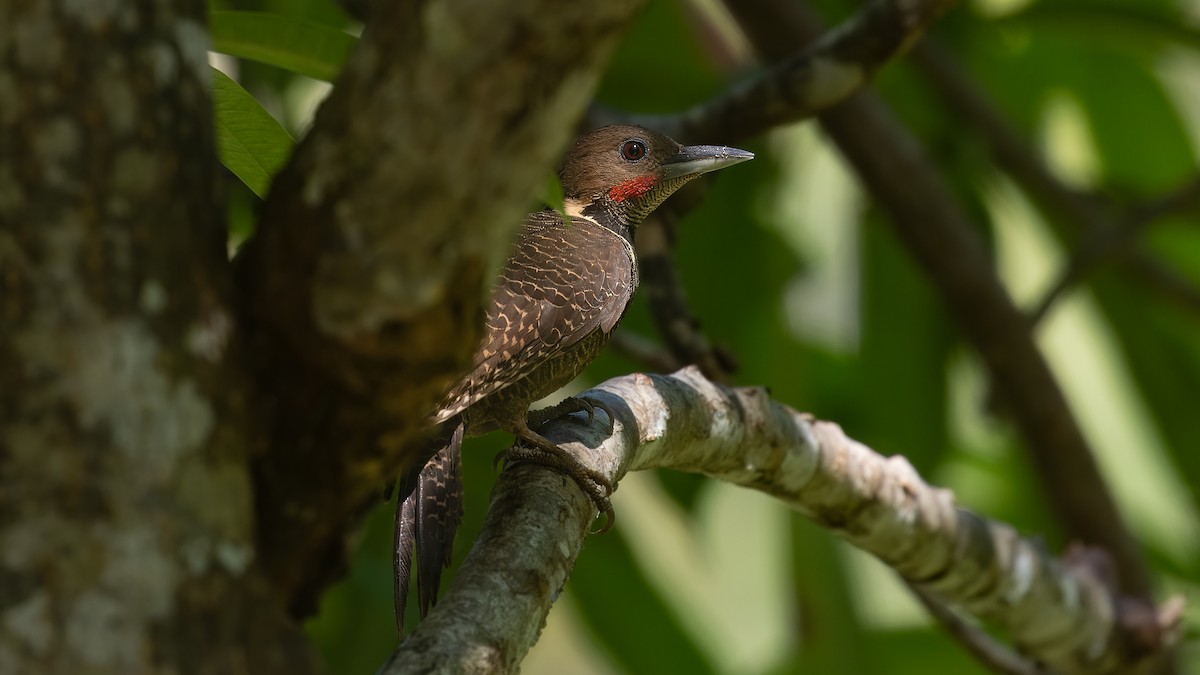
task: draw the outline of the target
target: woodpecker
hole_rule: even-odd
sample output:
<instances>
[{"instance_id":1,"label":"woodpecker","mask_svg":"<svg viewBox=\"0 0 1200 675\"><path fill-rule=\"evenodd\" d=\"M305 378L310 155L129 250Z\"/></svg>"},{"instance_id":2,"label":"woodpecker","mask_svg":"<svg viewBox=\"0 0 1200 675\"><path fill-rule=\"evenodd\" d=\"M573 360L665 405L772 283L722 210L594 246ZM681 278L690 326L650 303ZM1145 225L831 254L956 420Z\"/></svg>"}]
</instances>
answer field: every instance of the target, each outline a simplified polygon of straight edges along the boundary
<instances>
[{"instance_id":1,"label":"woodpecker","mask_svg":"<svg viewBox=\"0 0 1200 675\"><path fill-rule=\"evenodd\" d=\"M530 405L573 380L604 348L627 308L639 281L633 234L638 224L673 192L700 175L754 158L751 152L723 146L684 146L657 132L637 126L614 124L583 135L567 153L559 171L566 213L548 208L528 215L496 285L486 312L485 334L469 372L448 393L432 416L433 432L423 466L400 479L394 544L395 598L398 628L402 633L414 547L416 552L418 600L421 618L435 602L442 568L449 565L455 531L462 513L461 439L501 429L514 434L523 447L510 455L556 468L573 477L612 524L611 486L603 476L582 466L535 430L541 422L571 412L586 411L591 418L596 403L572 397L548 410L529 412Z\"/></svg>"}]
</instances>

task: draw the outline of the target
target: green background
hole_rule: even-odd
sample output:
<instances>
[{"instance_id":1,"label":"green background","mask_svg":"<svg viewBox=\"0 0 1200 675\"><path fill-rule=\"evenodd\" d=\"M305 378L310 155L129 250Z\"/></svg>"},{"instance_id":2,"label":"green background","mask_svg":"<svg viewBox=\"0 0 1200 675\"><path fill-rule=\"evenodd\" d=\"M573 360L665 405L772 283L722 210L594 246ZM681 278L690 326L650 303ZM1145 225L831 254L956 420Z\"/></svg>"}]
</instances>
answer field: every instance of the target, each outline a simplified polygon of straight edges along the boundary
<instances>
[{"instance_id":1,"label":"green background","mask_svg":"<svg viewBox=\"0 0 1200 675\"><path fill-rule=\"evenodd\" d=\"M741 365L734 382L769 386L774 398L837 423L880 453L905 455L927 480L954 490L962 505L1044 539L1053 552L1066 548L1010 426L989 413L987 378L918 268L815 125L805 122L744 143L759 159L719 175L702 204L677 227L677 260L693 307L709 337L735 354ZM590 539L523 673L857 673L887 675L985 672L928 620L887 569L763 496L692 475L630 475L613 497L620 523L611 533ZM1125 207L1153 199L1196 177L1200 122L1200 4L1159 0L993 1L960 4L931 31L1064 181ZM1180 594L1192 601L1181 661L1200 674L1200 650L1194 646L1200 567L1200 308L1184 309L1107 263L1056 304L1037 334L1131 525L1161 578L1162 595ZM214 14L214 49L247 58L217 60L252 97L230 82L217 88L218 128L223 160L230 166L232 246L250 231L255 204L328 86L313 78L330 79L353 43L354 24L326 0L213 1L213 10L262 10L278 17ZM901 59L882 70L875 85L922 141L983 227L1004 280L1019 305L1031 309L1057 278L1079 240L1077 225L1050 220L992 161L977 134L944 107L918 70ZM598 92L598 101L632 113L675 112L708 98L758 68L715 3L651 0L616 56ZM368 518L350 575L329 593L309 628L333 673L372 673L392 651L389 505ZM1140 240L1143 248L1200 287L1200 229L1194 209L1153 223ZM467 514L454 557L461 561L483 517L492 479L491 456L511 440L499 434L467 442ZM644 367L609 352L571 386L576 390ZM644 301L636 300L622 328L646 336L655 335ZM817 3L831 20L849 15L855 4L829 1ZM722 42L695 29L702 24L730 37Z\"/></svg>"}]
</instances>

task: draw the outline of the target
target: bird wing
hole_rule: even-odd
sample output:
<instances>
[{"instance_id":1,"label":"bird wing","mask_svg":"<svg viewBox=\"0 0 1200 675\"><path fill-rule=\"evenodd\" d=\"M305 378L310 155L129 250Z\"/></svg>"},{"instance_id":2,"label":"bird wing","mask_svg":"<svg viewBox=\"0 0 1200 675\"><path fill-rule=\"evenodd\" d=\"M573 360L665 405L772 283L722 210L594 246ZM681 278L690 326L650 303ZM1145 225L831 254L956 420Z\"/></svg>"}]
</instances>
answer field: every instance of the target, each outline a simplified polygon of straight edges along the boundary
<instances>
[{"instance_id":1,"label":"bird wing","mask_svg":"<svg viewBox=\"0 0 1200 675\"><path fill-rule=\"evenodd\" d=\"M638 280L632 245L625 238L591 220L574 216L565 224L562 215L550 210L529 215L513 253L506 263L487 312L485 334L472 371L452 389L434 418L440 422L458 413L479 400L529 375L540 365L596 331L612 332L626 309Z\"/></svg>"}]
</instances>

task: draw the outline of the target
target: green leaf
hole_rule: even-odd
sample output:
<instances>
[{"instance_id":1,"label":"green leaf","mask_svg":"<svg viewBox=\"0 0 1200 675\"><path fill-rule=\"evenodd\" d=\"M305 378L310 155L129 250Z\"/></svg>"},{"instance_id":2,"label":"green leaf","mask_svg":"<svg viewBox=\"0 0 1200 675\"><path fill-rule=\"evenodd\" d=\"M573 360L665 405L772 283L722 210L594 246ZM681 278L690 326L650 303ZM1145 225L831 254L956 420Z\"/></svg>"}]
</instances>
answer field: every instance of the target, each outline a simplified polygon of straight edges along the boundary
<instances>
[{"instance_id":1,"label":"green leaf","mask_svg":"<svg viewBox=\"0 0 1200 675\"><path fill-rule=\"evenodd\" d=\"M209 17L215 51L272 65L319 80L332 81L340 71L357 38L336 28L280 15L258 12L226 11L212 11Z\"/></svg>"},{"instance_id":2,"label":"green leaf","mask_svg":"<svg viewBox=\"0 0 1200 675\"><path fill-rule=\"evenodd\" d=\"M213 69L213 86L217 148L220 160L227 167L259 197L265 197L273 177L283 166L291 151L294 141L288 132L259 104L257 100L237 83L219 70Z\"/></svg>"}]
</instances>

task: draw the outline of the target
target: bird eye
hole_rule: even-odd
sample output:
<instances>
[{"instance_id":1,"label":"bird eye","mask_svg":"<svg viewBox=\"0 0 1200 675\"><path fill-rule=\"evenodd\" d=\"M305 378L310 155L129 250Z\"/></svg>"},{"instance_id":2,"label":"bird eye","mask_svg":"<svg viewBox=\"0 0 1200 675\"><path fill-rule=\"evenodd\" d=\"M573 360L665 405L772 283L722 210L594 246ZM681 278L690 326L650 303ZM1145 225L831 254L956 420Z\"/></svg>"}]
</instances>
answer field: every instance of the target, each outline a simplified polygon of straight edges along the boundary
<instances>
[{"instance_id":1,"label":"bird eye","mask_svg":"<svg viewBox=\"0 0 1200 675\"><path fill-rule=\"evenodd\" d=\"M639 140L626 140L620 148L621 155L625 160L633 162L639 161L646 155L647 151L645 143Z\"/></svg>"}]
</instances>

